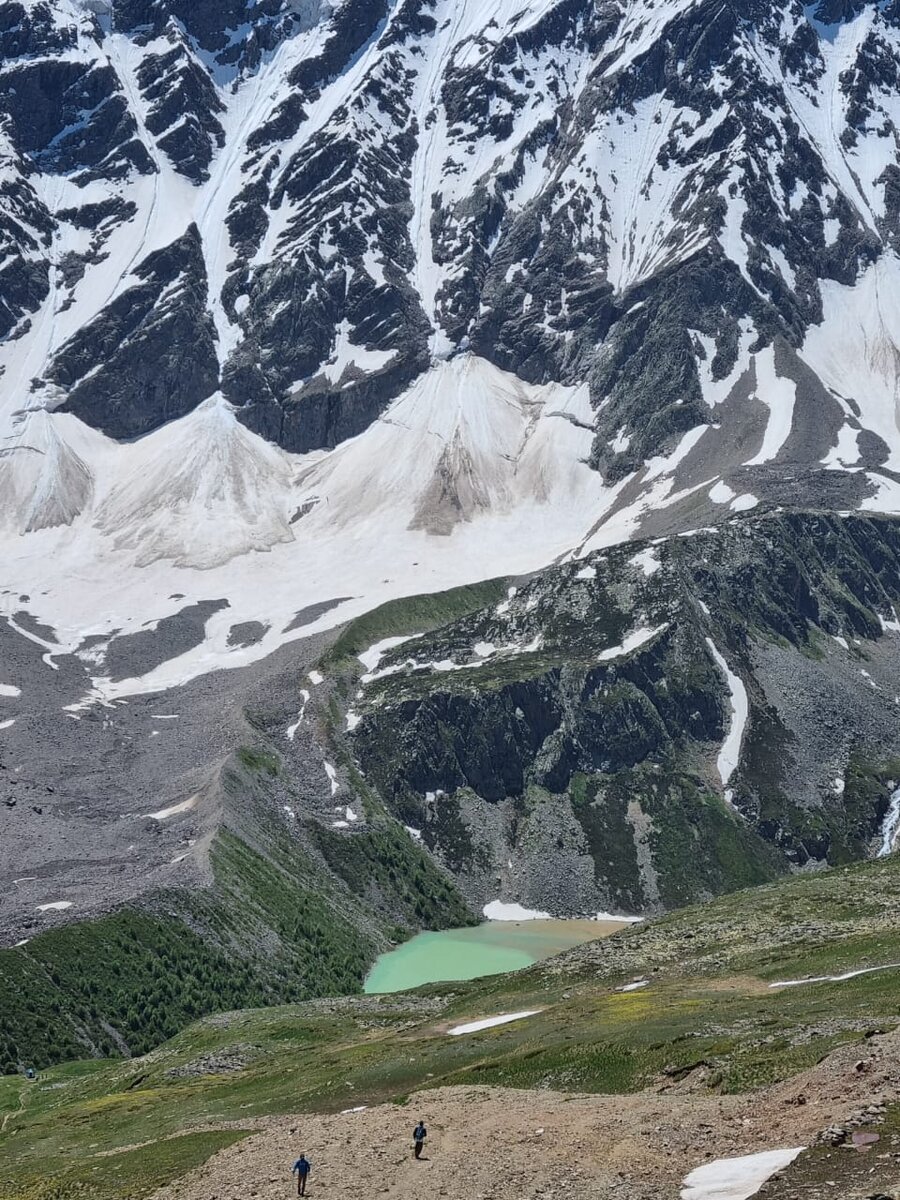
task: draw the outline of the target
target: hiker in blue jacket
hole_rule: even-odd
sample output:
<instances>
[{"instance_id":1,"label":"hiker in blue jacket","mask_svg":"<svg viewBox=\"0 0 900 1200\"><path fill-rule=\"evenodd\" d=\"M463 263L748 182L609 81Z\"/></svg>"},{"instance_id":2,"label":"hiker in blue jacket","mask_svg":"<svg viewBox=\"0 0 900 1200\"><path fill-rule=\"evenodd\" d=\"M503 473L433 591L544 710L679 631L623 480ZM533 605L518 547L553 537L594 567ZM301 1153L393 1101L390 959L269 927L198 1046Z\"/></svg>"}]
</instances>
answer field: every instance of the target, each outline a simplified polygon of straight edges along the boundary
<instances>
[{"instance_id":1,"label":"hiker in blue jacket","mask_svg":"<svg viewBox=\"0 0 900 1200\"><path fill-rule=\"evenodd\" d=\"M424 1122L420 1119L414 1130L413 1136L414 1140L414 1157L418 1160L421 1156L427 1134L427 1131Z\"/></svg>"},{"instance_id":2,"label":"hiker in blue jacket","mask_svg":"<svg viewBox=\"0 0 900 1200\"><path fill-rule=\"evenodd\" d=\"M298 1178L298 1195L303 1197L306 1193L306 1186L311 1167L310 1161L306 1157L302 1152L292 1169L292 1174L296 1173Z\"/></svg>"}]
</instances>

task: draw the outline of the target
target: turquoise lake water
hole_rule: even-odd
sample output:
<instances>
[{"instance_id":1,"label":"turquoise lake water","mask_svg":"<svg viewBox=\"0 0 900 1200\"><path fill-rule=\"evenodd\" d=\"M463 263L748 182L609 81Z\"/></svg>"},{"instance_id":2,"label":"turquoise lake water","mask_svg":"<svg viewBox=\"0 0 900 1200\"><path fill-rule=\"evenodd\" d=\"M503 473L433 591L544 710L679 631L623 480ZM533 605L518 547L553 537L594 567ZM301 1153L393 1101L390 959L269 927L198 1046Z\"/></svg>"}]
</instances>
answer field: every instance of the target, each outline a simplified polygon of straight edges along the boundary
<instances>
[{"instance_id":1,"label":"turquoise lake water","mask_svg":"<svg viewBox=\"0 0 900 1200\"><path fill-rule=\"evenodd\" d=\"M578 920L536 920L519 922L494 921L468 928L422 933L378 958L365 982L366 993L381 993L401 991L427 983L470 979L521 969L575 945L607 936L623 926L617 922Z\"/></svg>"}]
</instances>

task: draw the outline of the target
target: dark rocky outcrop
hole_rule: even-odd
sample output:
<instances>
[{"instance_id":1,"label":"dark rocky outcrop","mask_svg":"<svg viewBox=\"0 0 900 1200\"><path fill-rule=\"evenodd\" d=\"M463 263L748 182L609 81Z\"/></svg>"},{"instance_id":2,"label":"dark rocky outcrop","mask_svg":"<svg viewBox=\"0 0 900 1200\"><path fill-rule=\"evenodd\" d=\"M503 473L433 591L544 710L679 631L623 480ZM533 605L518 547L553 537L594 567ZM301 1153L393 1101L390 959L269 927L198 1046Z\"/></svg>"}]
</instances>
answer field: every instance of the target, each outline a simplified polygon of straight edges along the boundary
<instances>
[{"instance_id":1,"label":"dark rocky outcrop","mask_svg":"<svg viewBox=\"0 0 900 1200\"><path fill-rule=\"evenodd\" d=\"M378 667L388 674L365 685L365 705L352 741L364 773L405 823L422 830L426 842L466 881L476 898L489 899L500 881L536 908L666 907L818 862L841 862L870 854L900 771L900 714L892 690L900 655L894 607L900 602L900 527L895 520L798 514L741 521L664 543L616 548L538 575L505 604L389 651ZM738 761L725 780L717 762L734 727L741 733ZM747 699L747 718L733 713L744 704L724 673L723 660Z\"/></svg>"},{"instance_id":2,"label":"dark rocky outcrop","mask_svg":"<svg viewBox=\"0 0 900 1200\"><path fill-rule=\"evenodd\" d=\"M134 271L140 282L124 292L59 350L52 363L47 379L67 391L66 407L88 423L120 438L137 436L189 411L218 387L218 372L214 327L206 306L207 282L197 229L193 227L182 237L163 250L150 254Z\"/></svg>"}]
</instances>

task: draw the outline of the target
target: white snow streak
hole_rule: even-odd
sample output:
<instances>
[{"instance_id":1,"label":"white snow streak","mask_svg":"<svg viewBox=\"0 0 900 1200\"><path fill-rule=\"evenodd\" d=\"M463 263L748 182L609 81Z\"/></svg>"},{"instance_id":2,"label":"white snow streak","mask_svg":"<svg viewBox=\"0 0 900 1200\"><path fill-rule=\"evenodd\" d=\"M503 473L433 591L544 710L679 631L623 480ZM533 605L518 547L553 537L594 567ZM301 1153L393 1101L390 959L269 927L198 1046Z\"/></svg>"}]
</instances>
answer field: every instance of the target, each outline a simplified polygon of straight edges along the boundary
<instances>
[{"instance_id":1,"label":"white snow streak","mask_svg":"<svg viewBox=\"0 0 900 1200\"><path fill-rule=\"evenodd\" d=\"M396 664L382 670L378 669L382 659L388 651L418 636L414 634L385 638L369 647L366 651L358 655L358 659L366 669L361 678L361 682L368 683L380 678L396 673L404 669L406 663Z\"/></svg>"},{"instance_id":2,"label":"white snow streak","mask_svg":"<svg viewBox=\"0 0 900 1200\"><path fill-rule=\"evenodd\" d=\"M796 394L796 384L791 380L777 375L774 358L774 350L770 345L755 357L757 380L757 397L769 408L769 416L762 444L757 454L745 462L745 466L761 465L774 459L786 442L791 432Z\"/></svg>"},{"instance_id":3,"label":"white snow streak","mask_svg":"<svg viewBox=\"0 0 900 1200\"><path fill-rule=\"evenodd\" d=\"M881 836L881 845L878 851L878 857L885 857L892 853L895 847L897 836L900 831L900 786L892 794L887 812L882 825Z\"/></svg>"},{"instance_id":4,"label":"white snow streak","mask_svg":"<svg viewBox=\"0 0 900 1200\"><path fill-rule=\"evenodd\" d=\"M725 677L729 688L732 712L732 717L729 729L717 759L717 767L723 787L727 786L739 762L741 744L749 710L746 688L740 678L732 672L711 638L707 637L706 642L717 665Z\"/></svg>"},{"instance_id":5,"label":"white snow streak","mask_svg":"<svg viewBox=\"0 0 900 1200\"><path fill-rule=\"evenodd\" d=\"M293 741L298 730L304 718L306 707L310 697L310 691L302 688L300 692L302 703L296 719L292 724L288 726L285 732L288 740Z\"/></svg>"},{"instance_id":6,"label":"white snow streak","mask_svg":"<svg viewBox=\"0 0 900 1200\"><path fill-rule=\"evenodd\" d=\"M543 1010L528 1010L474 1021L454 1027L448 1030L448 1035L457 1036L472 1033L502 1025L536 1015Z\"/></svg>"},{"instance_id":7,"label":"white snow streak","mask_svg":"<svg viewBox=\"0 0 900 1200\"><path fill-rule=\"evenodd\" d=\"M864 975L900 968L900 963L891 963L878 966L853 970L840 975L811 977L795 980L779 981L768 984L770 989L780 989L827 982L843 982Z\"/></svg>"}]
</instances>

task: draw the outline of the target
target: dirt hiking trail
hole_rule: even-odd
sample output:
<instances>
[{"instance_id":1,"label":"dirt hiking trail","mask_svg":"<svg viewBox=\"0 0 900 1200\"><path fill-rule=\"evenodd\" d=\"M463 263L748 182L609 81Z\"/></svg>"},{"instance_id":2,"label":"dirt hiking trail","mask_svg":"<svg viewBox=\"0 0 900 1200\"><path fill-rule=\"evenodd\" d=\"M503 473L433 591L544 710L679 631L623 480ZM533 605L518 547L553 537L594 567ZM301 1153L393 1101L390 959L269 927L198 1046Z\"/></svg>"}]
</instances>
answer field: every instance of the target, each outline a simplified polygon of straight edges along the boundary
<instances>
[{"instance_id":1,"label":"dirt hiking trail","mask_svg":"<svg viewBox=\"0 0 900 1200\"><path fill-rule=\"evenodd\" d=\"M712 1096L692 1093L690 1080L633 1095L605 1096L473 1087L444 1088L419 1093L403 1105L390 1104L334 1115L302 1115L253 1123L258 1133L218 1154L191 1175L156 1193L153 1200L282 1200L296 1193L289 1169L302 1150L314 1164L307 1191L310 1200L344 1200L371 1195L397 1200L441 1200L445 1197L494 1200L676 1200L685 1174L708 1160L813 1143L819 1132L876 1104L900 1099L900 1035L894 1033L837 1050L814 1068L779 1086L748 1096ZM420 1116L430 1131L423 1161L412 1157L412 1129ZM865 1197L871 1192L832 1188L826 1191L802 1189L802 1196ZM900 1157L895 1164L900 1190Z\"/></svg>"}]
</instances>

